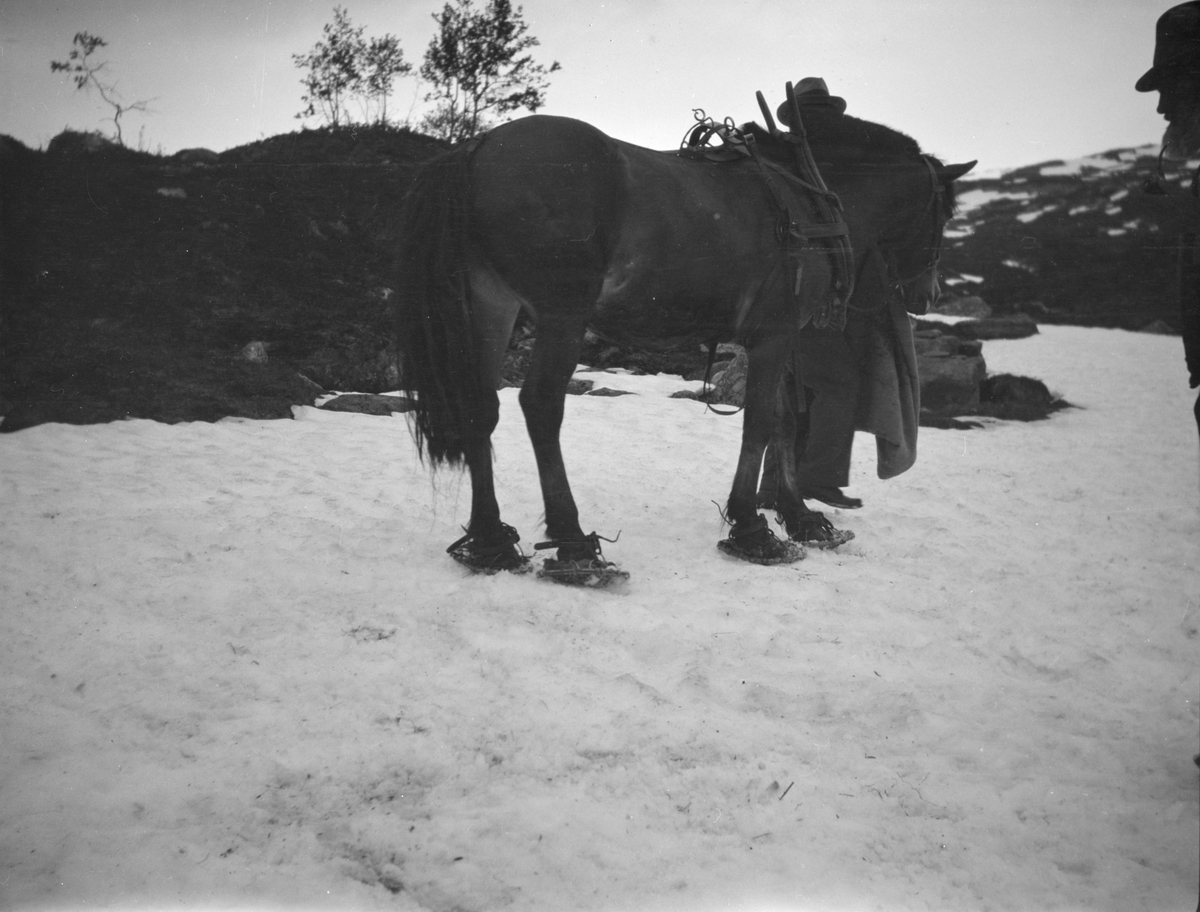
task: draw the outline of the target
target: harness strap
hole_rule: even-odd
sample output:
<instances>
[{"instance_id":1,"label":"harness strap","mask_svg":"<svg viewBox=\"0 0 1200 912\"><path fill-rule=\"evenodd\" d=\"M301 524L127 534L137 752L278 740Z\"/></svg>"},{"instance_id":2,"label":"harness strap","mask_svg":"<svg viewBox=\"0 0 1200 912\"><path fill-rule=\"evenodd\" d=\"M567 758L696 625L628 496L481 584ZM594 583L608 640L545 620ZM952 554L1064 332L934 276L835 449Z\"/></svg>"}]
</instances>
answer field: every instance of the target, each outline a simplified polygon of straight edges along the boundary
<instances>
[{"instance_id":1,"label":"harness strap","mask_svg":"<svg viewBox=\"0 0 1200 912\"><path fill-rule=\"evenodd\" d=\"M816 225L808 225L804 226L803 237L808 239L830 237L843 237L848 235L849 230L846 223L841 220L831 223Z\"/></svg>"},{"instance_id":2,"label":"harness strap","mask_svg":"<svg viewBox=\"0 0 1200 912\"><path fill-rule=\"evenodd\" d=\"M791 116L789 125L793 139L792 148L797 172L801 180L811 183L818 191L815 196L818 212L825 224L841 223L842 206L837 196L829 191L819 171L809 145L793 84L789 81L785 86ZM846 302L852 293L855 274L848 232L840 235L830 235L833 241L829 246L831 259L834 267L834 287L840 294L834 298L827 311L814 314L813 322L817 327L829 326L840 331L844 328L846 317Z\"/></svg>"},{"instance_id":3,"label":"harness strap","mask_svg":"<svg viewBox=\"0 0 1200 912\"><path fill-rule=\"evenodd\" d=\"M787 201L753 140L753 134L746 134L747 145L765 183L771 193L780 212L776 225L776 235L784 250L784 258L789 274L794 275L794 280L787 284L794 303L800 291L803 267L800 258L801 245L812 239L834 239L833 249L843 250L849 255L848 226L838 215L822 223L799 225L793 220ZM820 308L814 313L813 320L817 327L832 324L839 329L845 325L844 296L835 297L829 308ZM823 199L831 198L841 211L835 195L796 177L803 188L811 192L818 201L818 211L827 211L819 205ZM838 269L852 269L851 261L834 261L835 279ZM845 283L837 282L836 286L840 292ZM849 273L849 285L853 285L853 274Z\"/></svg>"},{"instance_id":4,"label":"harness strap","mask_svg":"<svg viewBox=\"0 0 1200 912\"><path fill-rule=\"evenodd\" d=\"M792 144L796 172L787 178L812 196L819 220L816 224L797 225L792 216L788 202L769 167L760 154L753 134L739 129L728 118L720 125L698 108L692 112L698 123L686 133L682 151L715 160L729 157L729 149L736 157L749 156L754 160L779 213L775 228L776 236L783 248L783 262L794 280L786 283L794 303L800 292L803 266L800 256L803 245L812 240L822 241L831 259L835 294L829 302L820 302L811 319L817 327L831 326L838 331L845 327L847 302L853 290L855 275L848 226L844 220L840 200L825 184L813 158L800 117L793 86L789 81L787 85L788 97L793 109L792 135L785 137L776 130L768 112L767 116L774 136L788 139ZM705 145L714 135L723 142L720 152ZM764 110L768 110L760 91L757 96Z\"/></svg>"}]
</instances>

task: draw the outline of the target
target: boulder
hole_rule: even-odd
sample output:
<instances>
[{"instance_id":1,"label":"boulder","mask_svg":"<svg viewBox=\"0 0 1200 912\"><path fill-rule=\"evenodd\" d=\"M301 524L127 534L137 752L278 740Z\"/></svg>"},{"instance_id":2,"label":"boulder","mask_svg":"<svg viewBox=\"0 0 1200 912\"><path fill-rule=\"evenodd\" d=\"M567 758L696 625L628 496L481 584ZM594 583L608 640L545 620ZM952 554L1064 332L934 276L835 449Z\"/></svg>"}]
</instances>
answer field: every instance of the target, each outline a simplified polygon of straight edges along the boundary
<instances>
[{"instance_id":1,"label":"boulder","mask_svg":"<svg viewBox=\"0 0 1200 912\"><path fill-rule=\"evenodd\" d=\"M1169 324L1165 320L1157 319L1142 327L1139 332L1151 334L1172 335L1178 335L1177 331Z\"/></svg>"},{"instance_id":2,"label":"boulder","mask_svg":"<svg viewBox=\"0 0 1200 912\"><path fill-rule=\"evenodd\" d=\"M237 358L251 363L267 363L268 357L267 344L260 341L254 341L247 344L238 355Z\"/></svg>"},{"instance_id":3,"label":"boulder","mask_svg":"<svg viewBox=\"0 0 1200 912\"><path fill-rule=\"evenodd\" d=\"M318 407L322 409L341 412L353 412L383 416L410 411L415 407L415 403L407 397L369 394L345 394L336 397Z\"/></svg>"},{"instance_id":4,"label":"boulder","mask_svg":"<svg viewBox=\"0 0 1200 912\"><path fill-rule=\"evenodd\" d=\"M943 357L980 355L982 348L982 342L978 340L964 339L935 330L927 330L914 333L914 347L918 357Z\"/></svg>"},{"instance_id":5,"label":"boulder","mask_svg":"<svg viewBox=\"0 0 1200 912\"><path fill-rule=\"evenodd\" d=\"M980 402L980 386L986 375L986 365L982 356L977 354L966 356L957 355L929 357L918 357L918 369L920 380L922 413L946 417L977 413Z\"/></svg>"},{"instance_id":6,"label":"boulder","mask_svg":"<svg viewBox=\"0 0 1200 912\"><path fill-rule=\"evenodd\" d=\"M950 316L957 316L977 318L986 318L992 315L992 308L979 296L964 296L942 298L933 309L934 313Z\"/></svg>"},{"instance_id":7,"label":"boulder","mask_svg":"<svg viewBox=\"0 0 1200 912\"><path fill-rule=\"evenodd\" d=\"M1037 323L1030 315L1024 313L967 320L952 324L947 324L945 328L947 332L960 338L984 340L995 339L1016 339L1028 337L1038 333Z\"/></svg>"},{"instance_id":8,"label":"boulder","mask_svg":"<svg viewBox=\"0 0 1200 912\"><path fill-rule=\"evenodd\" d=\"M744 402L748 357L744 350L739 348L733 360L726 363L722 370L714 375L711 380L712 388L708 399L709 403L742 406Z\"/></svg>"},{"instance_id":9,"label":"boulder","mask_svg":"<svg viewBox=\"0 0 1200 912\"><path fill-rule=\"evenodd\" d=\"M1043 381L1032 378L1008 374L1001 374L984 379L980 388L980 414L1002 419L1027 421L1044 419L1052 412L1069 406L1066 402L1053 396Z\"/></svg>"},{"instance_id":10,"label":"boulder","mask_svg":"<svg viewBox=\"0 0 1200 912\"><path fill-rule=\"evenodd\" d=\"M583 379L572 378L568 383L566 391L568 395L581 395L590 392L594 386L594 381Z\"/></svg>"},{"instance_id":11,"label":"boulder","mask_svg":"<svg viewBox=\"0 0 1200 912\"><path fill-rule=\"evenodd\" d=\"M590 390L584 394L589 396L610 397L617 397L627 395L637 395L631 391L625 390L618 390L606 387L603 387Z\"/></svg>"}]
</instances>

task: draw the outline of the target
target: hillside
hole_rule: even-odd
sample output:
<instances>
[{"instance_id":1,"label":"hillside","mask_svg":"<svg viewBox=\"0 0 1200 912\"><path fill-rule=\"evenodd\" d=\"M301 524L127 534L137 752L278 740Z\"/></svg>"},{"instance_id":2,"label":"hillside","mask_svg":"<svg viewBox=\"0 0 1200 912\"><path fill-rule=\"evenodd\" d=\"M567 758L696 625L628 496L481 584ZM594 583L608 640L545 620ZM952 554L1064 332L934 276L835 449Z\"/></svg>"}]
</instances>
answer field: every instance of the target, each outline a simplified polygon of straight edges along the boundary
<instances>
[{"instance_id":1,"label":"hillside","mask_svg":"<svg viewBox=\"0 0 1200 912\"><path fill-rule=\"evenodd\" d=\"M1115 150L1071 162L1056 161L1020 168L998 176L959 182L960 213L948 229L943 264L946 290L959 295L979 294L999 313L1026 311L1041 321L1139 329L1158 319L1178 329L1175 283L1178 231L1178 204L1199 162L1165 163L1162 184L1169 195L1146 195L1141 183L1157 174L1157 146Z\"/></svg>"},{"instance_id":2,"label":"hillside","mask_svg":"<svg viewBox=\"0 0 1200 912\"><path fill-rule=\"evenodd\" d=\"M5 432L49 420L79 423L138 416L167 421L217 419L224 416L287 417L292 404L312 401L318 387L375 390L395 383L388 302L395 216L415 164L445 147L437 141L404 130L302 131L220 153L190 151L166 158L108 147L89 148L88 137L76 133L59 136L45 153L33 153L18 229L31 265L5 296L0 395ZM248 343L265 342L266 363L251 363L237 357Z\"/></svg>"},{"instance_id":3,"label":"hillside","mask_svg":"<svg viewBox=\"0 0 1200 912\"><path fill-rule=\"evenodd\" d=\"M40 152L0 139L4 162L3 304L0 326L0 430L9 431L48 421L90 423L135 416L165 421L287 417L293 404L308 403L323 389L379 391L396 387L388 297L397 208L416 164L444 148L443 143L405 130L360 129L299 131L216 154L195 149L166 158L109 146L86 134L64 133ZM1155 170L1152 149L1119 150L1074 163L1049 163L961 184L961 212L949 231L943 263L950 292L981 295L999 312L1028 310L1040 321L1139 328L1159 318L1175 326L1174 237L1162 199L1141 194L1140 181ZM240 355L249 343L261 342L266 361L247 361ZM1172 167L1165 182L1177 191L1186 168ZM643 353L624 353L619 357L653 371Z\"/></svg>"}]
</instances>

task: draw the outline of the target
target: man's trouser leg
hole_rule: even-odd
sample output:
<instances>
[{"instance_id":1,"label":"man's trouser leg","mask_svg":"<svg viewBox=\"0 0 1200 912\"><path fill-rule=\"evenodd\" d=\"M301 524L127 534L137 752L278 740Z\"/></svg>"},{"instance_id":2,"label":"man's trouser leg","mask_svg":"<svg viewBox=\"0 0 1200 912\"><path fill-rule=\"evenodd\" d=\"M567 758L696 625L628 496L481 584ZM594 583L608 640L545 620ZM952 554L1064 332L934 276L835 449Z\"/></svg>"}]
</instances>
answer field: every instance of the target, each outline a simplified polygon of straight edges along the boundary
<instances>
[{"instance_id":1,"label":"man's trouser leg","mask_svg":"<svg viewBox=\"0 0 1200 912\"><path fill-rule=\"evenodd\" d=\"M844 487L848 485L859 385L858 366L842 332L806 326L798 336L797 357L808 404L807 419L807 434L802 436L803 427L797 427L797 480L801 487Z\"/></svg>"}]
</instances>

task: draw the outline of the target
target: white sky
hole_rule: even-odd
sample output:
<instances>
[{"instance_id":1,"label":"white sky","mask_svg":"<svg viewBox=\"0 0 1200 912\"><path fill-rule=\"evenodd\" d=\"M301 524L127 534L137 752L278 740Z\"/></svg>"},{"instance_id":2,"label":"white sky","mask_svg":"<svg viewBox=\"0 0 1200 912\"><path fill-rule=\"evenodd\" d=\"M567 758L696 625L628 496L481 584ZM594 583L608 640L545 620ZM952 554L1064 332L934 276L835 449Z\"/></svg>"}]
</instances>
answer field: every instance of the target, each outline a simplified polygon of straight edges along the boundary
<instances>
[{"instance_id":1,"label":"white sky","mask_svg":"<svg viewBox=\"0 0 1200 912\"><path fill-rule=\"evenodd\" d=\"M543 113L579 117L622 139L653 147L676 146L697 106L714 116L761 120L753 93L761 89L774 107L782 99L784 82L818 74L848 101L850 113L902 129L948 161L980 159L980 172L1159 141L1163 124L1155 110L1158 95L1135 93L1133 83L1151 64L1155 20L1172 3L1137 0L612 0L602 3L527 0L523 5L539 61L560 61ZM301 87L291 55L311 48L332 16L333 0L0 0L0 131L40 146L65 127L106 129L107 108L49 69L50 60L65 58L75 31L87 30L106 38L110 73L127 101L153 97L153 115L127 119L127 140L156 152L203 145L218 150L298 128ZM432 33L437 0L344 0L351 19L372 35L395 33L410 61L418 65ZM407 111L419 94L414 79L398 81L394 110Z\"/></svg>"}]
</instances>

